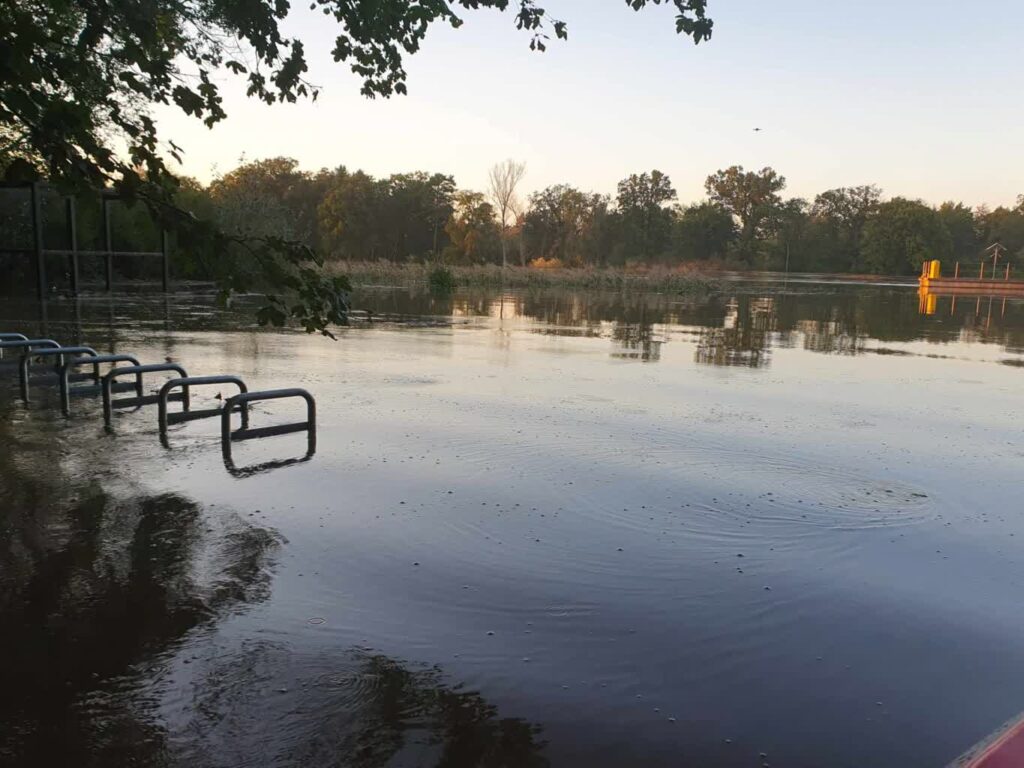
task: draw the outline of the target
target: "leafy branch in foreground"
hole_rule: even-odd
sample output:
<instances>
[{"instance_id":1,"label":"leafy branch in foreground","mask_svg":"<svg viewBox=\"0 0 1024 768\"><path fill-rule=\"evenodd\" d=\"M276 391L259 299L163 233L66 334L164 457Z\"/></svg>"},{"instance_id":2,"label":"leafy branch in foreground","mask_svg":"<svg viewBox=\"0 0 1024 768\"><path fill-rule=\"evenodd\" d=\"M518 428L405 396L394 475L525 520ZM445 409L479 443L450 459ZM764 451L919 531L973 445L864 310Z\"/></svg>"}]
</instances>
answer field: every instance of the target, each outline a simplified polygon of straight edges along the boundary
<instances>
[{"instance_id":1,"label":"leafy branch in foreground","mask_svg":"<svg viewBox=\"0 0 1024 768\"><path fill-rule=\"evenodd\" d=\"M227 117L216 77L226 70L244 79L248 96L270 103L317 97L317 89L304 78L308 69L302 40L284 35L280 25L291 10L288 0L0 0L0 170L39 173L69 192L98 192L112 188L130 200L142 200L165 226L196 244L202 238L222 291L261 290L269 297L259 316L264 323L296 318L309 330L322 330L340 317L338 283L322 276L319 259L306 247L278 238L241 238L198 223L174 203L177 182L164 157L180 162L183 149L161 137L150 109L155 105L171 105L211 126ZM339 27L332 55L363 79L362 93L369 97L406 93L405 56L417 52L431 24L442 21L456 28L462 23L457 10L508 9L512 0L311 0L309 10L333 17ZM634 11L650 5L675 5L677 31L699 42L711 37L712 22L706 15L707 0L625 0ZM551 32L559 40L567 37L566 22L550 18L536 0L517 0L514 24L532 35L530 47L543 50Z\"/></svg>"}]
</instances>

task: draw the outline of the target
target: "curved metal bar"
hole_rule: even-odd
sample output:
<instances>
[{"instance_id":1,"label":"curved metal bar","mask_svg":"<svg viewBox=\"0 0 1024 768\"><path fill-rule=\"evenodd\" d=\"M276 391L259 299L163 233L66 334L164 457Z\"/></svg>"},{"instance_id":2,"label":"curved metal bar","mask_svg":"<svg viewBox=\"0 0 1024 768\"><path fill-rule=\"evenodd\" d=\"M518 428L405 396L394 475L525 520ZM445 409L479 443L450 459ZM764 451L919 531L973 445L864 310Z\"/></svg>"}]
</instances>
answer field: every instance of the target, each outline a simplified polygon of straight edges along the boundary
<instances>
[{"instance_id":1,"label":"curved metal bar","mask_svg":"<svg viewBox=\"0 0 1024 768\"><path fill-rule=\"evenodd\" d=\"M64 363L60 368L59 377L60 393L62 409L65 416L70 415L70 402L71 390L69 378L70 370L81 365L93 364L94 370L93 379L94 383L92 386L75 388L80 394L96 394L102 391L102 387L98 373L98 365L105 363L127 362L137 366L141 365L136 357L126 354L113 354L75 358ZM136 382L135 389L139 388L139 382Z\"/></svg>"},{"instance_id":2,"label":"curved metal bar","mask_svg":"<svg viewBox=\"0 0 1024 768\"><path fill-rule=\"evenodd\" d=\"M196 386L219 384L231 384L238 387L241 395L248 392L247 386L241 378L233 375L214 375L213 376L191 377L168 380L162 387L158 396L158 421L160 434L165 435L169 423L177 423L211 417L220 415L223 408L208 409L200 411L190 411L191 399L191 387ZM184 412L168 415L167 406L172 390L180 387L183 391ZM248 427L248 406L244 404L241 410L243 427Z\"/></svg>"},{"instance_id":3,"label":"curved metal bar","mask_svg":"<svg viewBox=\"0 0 1024 768\"><path fill-rule=\"evenodd\" d=\"M58 358L57 369L65 363L64 356L73 354L89 356L90 358L98 356L97 350L87 346L69 346L56 348L30 349L25 351L20 358L19 371L21 390L21 397L24 402L29 402L29 369L30 361L34 358L53 356ZM98 376L98 368L95 368L95 375Z\"/></svg>"},{"instance_id":4,"label":"curved metal bar","mask_svg":"<svg viewBox=\"0 0 1024 768\"><path fill-rule=\"evenodd\" d=\"M142 374L154 372L174 371L182 378L188 377L188 373L182 366L172 363L163 363L120 367L112 369L103 377L102 390L104 420L107 427L111 425L113 407L137 407L158 402L158 396L142 396ZM136 375L136 398L123 398L114 403L111 398L113 382L117 377L132 374Z\"/></svg>"},{"instance_id":5,"label":"curved metal bar","mask_svg":"<svg viewBox=\"0 0 1024 768\"><path fill-rule=\"evenodd\" d=\"M300 388L284 389L245 393L234 396L226 401L221 413L221 425L222 451L225 463L229 468L233 466L231 451L232 442L292 433L303 431L307 432L307 455L311 456L316 451L316 409L315 400L309 392ZM268 400L286 399L287 398L303 398L307 403L307 421L303 422L253 429L245 427L232 433L230 422L231 415L235 408L242 406L247 407L249 403Z\"/></svg>"},{"instance_id":6,"label":"curved metal bar","mask_svg":"<svg viewBox=\"0 0 1024 768\"><path fill-rule=\"evenodd\" d=\"M0 350L7 349L12 349L25 348L29 349L37 347L42 348L59 348L61 345L56 341L51 339L38 338L34 339L24 339L0 341Z\"/></svg>"},{"instance_id":7,"label":"curved metal bar","mask_svg":"<svg viewBox=\"0 0 1024 768\"><path fill-rule=\"evenodd\" d=\"M15 333L8 332L4 333L0 333L0 342L11 341L27 341L28 337L20 333ZM3 349L0 347L0 359L3 359Z\"/></svg>"}]
</instances>

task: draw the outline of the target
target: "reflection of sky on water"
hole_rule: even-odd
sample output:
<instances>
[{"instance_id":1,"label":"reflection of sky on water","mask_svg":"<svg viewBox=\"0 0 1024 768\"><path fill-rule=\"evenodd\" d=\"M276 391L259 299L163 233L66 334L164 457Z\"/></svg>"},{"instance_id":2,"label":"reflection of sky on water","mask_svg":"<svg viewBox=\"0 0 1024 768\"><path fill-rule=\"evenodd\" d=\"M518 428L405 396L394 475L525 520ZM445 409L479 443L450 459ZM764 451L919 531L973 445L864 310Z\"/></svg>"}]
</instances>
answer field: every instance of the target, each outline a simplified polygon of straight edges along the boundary
<instances>
[{"instance_id":1,"label":"reflection of sky on water","mask_svg":"<svg viewBox=\"0 0 1024 768\"><path fill-rule=\"evenodd\" d=\"M775 765L941 765L1024 707L1019 593L1024 533L1016 513L1021 461L1020 369L996 362L1021 359L1020 306L986 331L965 315L920 317L915 293L873 289L777 294L736 290L715 297L509 293L472 292L451 297L379 291L358 298L378 318L341 331L339 340L237 328L245 317L214 313L206 299L87 301L51 307L49 335L151 360L178 359L193 375L233 373L254 387L305 386L320 407L317 455L310 461L239 479L224 472L216 423L174 426L167 450L158 443L152 411L119 416L113 436L103 433L95 402L81 401L67 423L49 408L46 390L29 410L0 395L0 490L11 503L0 507L0 598L7 657L23 661L4 721L21 723L0 740L0 763L26 742L49 764L145 762L272 765L298 761L329 765L446 764L663 765L748 766L766 751ZM303 455L303 435L237 445L239 467ZM301 418L301 404L260 404L261 424ZM33 666L43 647L64 661ZM5 303L2 326L25 325Z\"/></svg>"}]
</instances>

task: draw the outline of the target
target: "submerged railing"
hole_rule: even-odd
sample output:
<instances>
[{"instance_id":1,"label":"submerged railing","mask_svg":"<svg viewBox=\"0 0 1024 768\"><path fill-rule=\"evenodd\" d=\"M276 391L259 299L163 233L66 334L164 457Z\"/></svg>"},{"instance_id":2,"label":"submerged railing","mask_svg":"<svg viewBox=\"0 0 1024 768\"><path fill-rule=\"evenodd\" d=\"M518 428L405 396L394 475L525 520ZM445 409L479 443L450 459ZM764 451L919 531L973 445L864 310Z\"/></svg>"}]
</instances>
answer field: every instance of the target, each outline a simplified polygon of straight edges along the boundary
<instances>
[{"instance_id":1,"label":"submerged railing","mask_svg":"<svg viewBox=\"0 0 1024 768\"><path fill-rule=\"evenodd\" d=\"M61 409L66 418L71 416L71 397L101 395L105 428L112 432L114 410L138 409L155 403L158 407L157 426L161 441L168 448L167 433L170 426L207 418L220 417L222 454L226 468L234 476L243 477L271 469L308 461L316 452L316 405L313 396L305 389L293 388L251 392L241 377L230 375L190 376L183 366L171 362L142 364L136 356L129 354L100 354L92 347L81 345L63 346L53 339L35 338L16 332L2 332L0 336L0 358L7 352L17 351L19 355L17 366L21 398L28 406L32 385L58 385ZM303 457L236 468L232 455L232 443L305 431L307 438L307 451ZM306 406L306 417L304 421L250 429L250 403L290 398L304 399ZM220 407L192 410L191 388L216 384L231 385L238 389L238 394L227 398ZM144 376L152 373L173 373L177 376L165 382L155 394L145 394ZM231 418L236 411L240 413L241 427L235 431L231 427ZM172 402L181 402L182 411L170 412L168 406ZM100 375L100 365L114 365L104 376ZM32 363L51 359L54 365L34 365ZM81 367L92 367L91 372L75 373ZM132 393L126 397L113 397L118 393ZM117 381L130 376L131 382Z\"/></svg>"}]
</instances>

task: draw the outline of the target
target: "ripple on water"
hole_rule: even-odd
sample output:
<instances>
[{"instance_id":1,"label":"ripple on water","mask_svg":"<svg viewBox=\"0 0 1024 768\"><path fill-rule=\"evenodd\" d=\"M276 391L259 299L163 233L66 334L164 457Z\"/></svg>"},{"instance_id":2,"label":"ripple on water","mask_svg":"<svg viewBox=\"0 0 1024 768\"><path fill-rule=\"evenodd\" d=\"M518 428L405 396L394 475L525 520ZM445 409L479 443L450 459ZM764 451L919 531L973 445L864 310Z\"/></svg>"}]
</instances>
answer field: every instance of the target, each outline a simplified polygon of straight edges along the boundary
<instances>
[{"instance_id":1,"label":"ripple on water","mask_svg":"<svg viewBox=\"0 0 1024 768\"><path fill-rule=\"evenodd\" d=\"M787 456L767 456L731 451L704 450L692 455L681 456L674 464L678 473L702 475L704 488L717 487L720 491L713 501L695 505L694 510L709 517L794 525L833 530L857 530L917 524L934 518L934 504L925 491L899 482L889 481L841 468Z\"/></svg>"}]
</instances>

